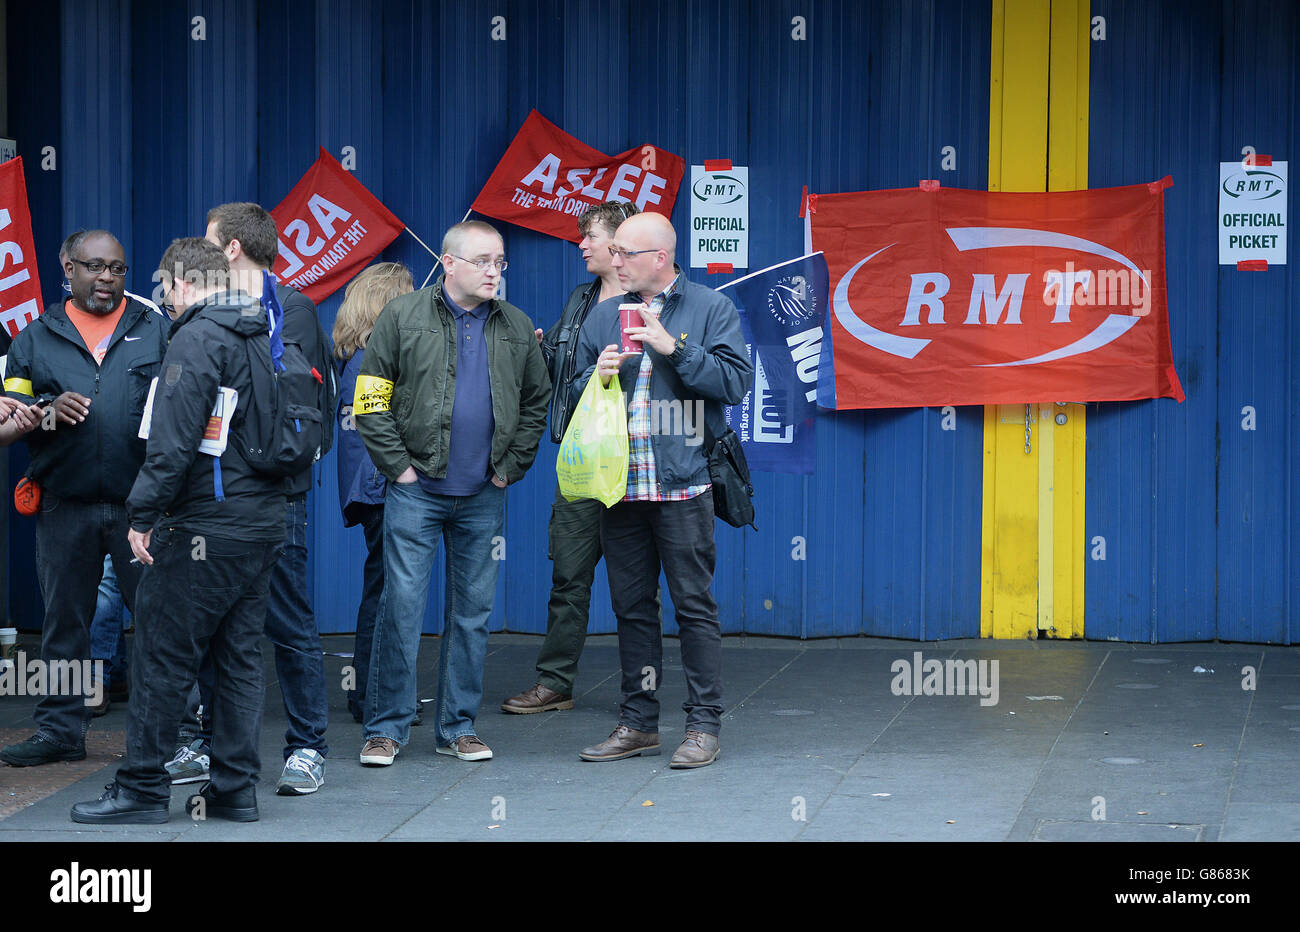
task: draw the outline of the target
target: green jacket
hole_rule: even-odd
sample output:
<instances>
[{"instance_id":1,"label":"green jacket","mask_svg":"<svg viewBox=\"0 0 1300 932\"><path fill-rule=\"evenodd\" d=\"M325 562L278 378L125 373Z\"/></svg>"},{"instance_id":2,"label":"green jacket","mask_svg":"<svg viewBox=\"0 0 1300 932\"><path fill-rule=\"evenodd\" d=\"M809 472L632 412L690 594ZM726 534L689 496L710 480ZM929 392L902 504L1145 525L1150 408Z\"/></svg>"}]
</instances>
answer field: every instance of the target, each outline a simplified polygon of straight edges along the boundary
<instances>
[{"instance_id":1,"label":"green jacket","mask_svg":"<svg viewBox=\"0 0 1300 932\"><path fill-rule=\"evenodd\" d=\"M353 403L356 427L375 466L392 482L411 465L435 480L446 476L455 388L456 334L453 317L442 297L442 277L432 286L394 299L384 307L367 342ZM495 424L490 453L492 470L512 483L520 479L533 463L546 420L550 381L531 321L521 310L502 300L493 298L484 327Z\"/></svg>"}]
</instances>

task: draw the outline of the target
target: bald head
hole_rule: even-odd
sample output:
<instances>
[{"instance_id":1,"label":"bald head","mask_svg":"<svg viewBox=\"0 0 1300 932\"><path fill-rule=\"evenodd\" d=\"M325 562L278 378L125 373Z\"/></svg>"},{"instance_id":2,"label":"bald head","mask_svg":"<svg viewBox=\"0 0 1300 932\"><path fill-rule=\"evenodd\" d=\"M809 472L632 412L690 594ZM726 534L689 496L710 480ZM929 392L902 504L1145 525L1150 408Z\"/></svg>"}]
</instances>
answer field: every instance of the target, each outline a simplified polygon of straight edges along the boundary
<instances>
[{"instance_id":1,"label":"bald head","mask_svg":"<svg viewBox=\"0 0 1300 932\"><path fill-rule=\"evenodd\" d=\"M80 310L99 315L109 314L123 301L126 267L123 247L116 237L108 231L95 229L71 237L65 243L64 272L68 279L72 302Z\"/></svg>"},{"instance_id":2,"label":"bald head","mask_svg":"<svg viewBox=\"0 0 1300 932\"><path fill-rule=\"evenodd\" d=\"M661 249L666 251L670 260L675 256L676 235L670 221L661 214L648 212L635 215L624 221L617 230L615 238L629 250L642 249Z\"/></svg>"},{"instance_id":3,"label":"bald head","mask_svg":"<svg viewBox=\"0 0 1300 932\"><path fill-rule=\"evenodd\" d=\"M656 213L642 213L630 217L621 224L616 232L613 245L614 253L611 264L616 272L621 286L631 293L639 294L647 300L667 287L676 275L674 260L676 241L675 232L668 218Z\"/></svg>"}]
</instances>

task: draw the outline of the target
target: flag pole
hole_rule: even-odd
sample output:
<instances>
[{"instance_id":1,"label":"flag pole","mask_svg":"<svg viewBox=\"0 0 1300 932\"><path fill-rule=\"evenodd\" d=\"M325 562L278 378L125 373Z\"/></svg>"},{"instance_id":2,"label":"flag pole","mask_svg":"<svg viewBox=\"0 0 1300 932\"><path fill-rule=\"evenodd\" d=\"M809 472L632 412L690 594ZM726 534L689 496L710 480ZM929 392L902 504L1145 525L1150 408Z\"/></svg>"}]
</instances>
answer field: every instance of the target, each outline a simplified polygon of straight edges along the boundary
<instances>
[{"instance_id":1,"label":"flag pole","mask_svg":"<svg viewBox=\"0 0 1300 932\"><path fill-rule=\"evenodd\" d=\"M406 228L406 232L410 233L435 259L440 259L439 255L435 252L408 228ZM438 267L436 262L434 266L429 272L421 286L422 289L427 286L429 281ZM473 209L472 207L466 211L461 223L465 222L469 217Z\"/></svg>"},{"instance_id":2,"label":"flag pole","mask_svg":"<svg viewBox=\"0 0 1300 932\"><path fill-rule=\"evenodd\" d=\"M434 257L438 259L438 254L431 249L422 239L407 227L404 227L405 231L409 234L424 248Z\"/></svg>"}]
</instances>

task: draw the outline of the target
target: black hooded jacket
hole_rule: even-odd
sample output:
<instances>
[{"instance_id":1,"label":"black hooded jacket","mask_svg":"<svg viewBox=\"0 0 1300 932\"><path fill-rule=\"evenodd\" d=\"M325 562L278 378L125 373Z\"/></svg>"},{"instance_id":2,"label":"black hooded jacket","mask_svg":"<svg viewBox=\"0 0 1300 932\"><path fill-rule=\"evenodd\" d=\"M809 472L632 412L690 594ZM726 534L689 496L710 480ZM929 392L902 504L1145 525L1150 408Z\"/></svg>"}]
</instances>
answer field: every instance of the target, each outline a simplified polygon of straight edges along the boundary
<instances>
[{"instance_id":1,"label":"black hooded jacket","mask_svg":"<svg viewBox=\"0 0 1300 932\"><path fill-rule=\"evenodd\" d=\"M240 454L234 436L241 430L252 385L246 339L268 339L268 323L260 302L241 293L222 292L191 307L173 324L154 399L146 459L126 502L130 528L143 532L160 525L241 540L284 540L285 482L254 472ZM213 456L198 450L220 387L233 388L239 395L226 449L220 458L223 500L217 500Z\"/></svg>"},{"instance_id":2,"label":"black hooded jacket","mask_svg":"<svg viewBox=\"0 0 1300 932\"><path fill-rule=\"evenodd\" d=\"M31 456L29 476L56 497L91 502L124 502L145 455L145 443L137 435L150 381L158 374L167 343L168 321L139 301L129 299L102 361L98 366L60 302L50 305L43 314L21 331L10 346L4 386L6 393L26 403L40 396L57 396L72 390L92 399L86 421L76 425L57 423L54 430L36 429L25 436Z\"/></svg>"}]
</instances>

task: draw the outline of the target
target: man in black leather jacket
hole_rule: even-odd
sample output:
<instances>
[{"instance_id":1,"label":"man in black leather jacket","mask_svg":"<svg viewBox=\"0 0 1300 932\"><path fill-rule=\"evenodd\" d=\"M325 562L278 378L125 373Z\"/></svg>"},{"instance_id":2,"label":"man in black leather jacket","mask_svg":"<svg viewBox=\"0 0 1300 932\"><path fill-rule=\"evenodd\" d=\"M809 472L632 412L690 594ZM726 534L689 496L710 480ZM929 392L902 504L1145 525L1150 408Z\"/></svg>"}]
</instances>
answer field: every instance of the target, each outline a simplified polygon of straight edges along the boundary
<instances>
[{"instance_id":1,"label":"man in black leather jacket","mask_svg":"<svg viewBox=\"0 0 1300 932\"><path fill-rule=\"evenodd\" d=\"M535 685L503 702L501 709L506 712L519 714L572 709L577 666L586 638L591 590L595 569L602 556L599 533L602 504L594 500L565 501L557 488L548 528L548 553L553 562L553 584L548 605L547 633L538 656ZM542 349L553 387L550 414L552 441L561 443L575 405L569 386L574 378L579 334L590 310L603 300L624 293L608 254L615 230L626 218L639 212L634 205L613 200L591 207L579 217L580 247L588 272L596 276L591 282L577 286L569 295L560 318L542 338Z\"/></svg>"}]
</instances>

